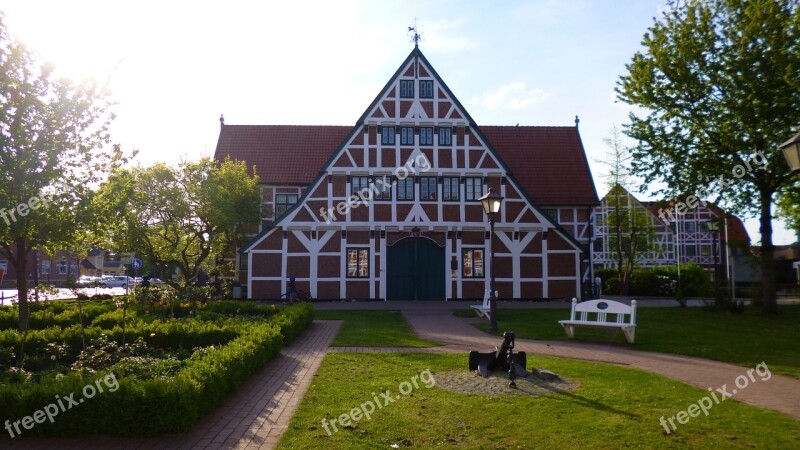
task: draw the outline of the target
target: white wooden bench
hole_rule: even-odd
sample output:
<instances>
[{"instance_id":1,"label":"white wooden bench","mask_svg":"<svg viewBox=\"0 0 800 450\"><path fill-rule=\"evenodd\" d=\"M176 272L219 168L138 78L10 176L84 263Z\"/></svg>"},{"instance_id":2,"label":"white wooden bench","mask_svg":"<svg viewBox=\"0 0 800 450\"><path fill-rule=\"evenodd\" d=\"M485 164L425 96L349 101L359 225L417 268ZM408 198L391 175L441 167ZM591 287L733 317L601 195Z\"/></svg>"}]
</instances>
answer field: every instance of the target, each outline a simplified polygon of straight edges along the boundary
<instances>
[{"instance_id":1,"label":"white wooden bench","mask_svg":"<svg viewBox=\"0 0 800 450\"><path fill-rule=\"evenodd\" d=\"M490 320L490 290L487 290L482 304L469 305L471 306L469 307L476 311L479 317L484 317ZM497 298L497 291L495 291L495 298Z\"/></svg>"},{"instance_id":2,"label":"white wooden bench","mask_svg":"<svg viewBox=\"0 0 800 450\"><path fill-rule=\"evenodd\" d=\"M630 306L613 300L599 299L578 303L577 299L573 298L570 319L558 321L564 328L568 338L574 338L574 327L581 327L619 328L623 331L628 342L634 344L636 321L636 300L632 300Z\"/></svg>"}]
</instances>

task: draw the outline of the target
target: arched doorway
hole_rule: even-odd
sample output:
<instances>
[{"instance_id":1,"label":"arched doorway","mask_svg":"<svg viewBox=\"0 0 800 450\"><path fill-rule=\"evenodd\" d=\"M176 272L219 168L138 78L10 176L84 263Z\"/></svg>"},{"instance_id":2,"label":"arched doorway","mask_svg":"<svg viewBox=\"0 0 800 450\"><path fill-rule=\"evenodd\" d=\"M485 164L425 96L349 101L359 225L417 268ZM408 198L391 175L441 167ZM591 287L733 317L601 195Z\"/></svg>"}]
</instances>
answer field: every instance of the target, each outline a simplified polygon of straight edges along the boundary
<instances>
[{"instance_id":1,"label":"arched doorway","mask_svg":"<svg viewBox=\"0 0 800 450\"><path fill-rule=\"evenodd\" d=\"M445 296L445 289L446 273L444 248L439 246L435 241L424 237L409 237L400 240L388 247L387 260L387 300L443 300Z\"/></svg>"}]
</instances>

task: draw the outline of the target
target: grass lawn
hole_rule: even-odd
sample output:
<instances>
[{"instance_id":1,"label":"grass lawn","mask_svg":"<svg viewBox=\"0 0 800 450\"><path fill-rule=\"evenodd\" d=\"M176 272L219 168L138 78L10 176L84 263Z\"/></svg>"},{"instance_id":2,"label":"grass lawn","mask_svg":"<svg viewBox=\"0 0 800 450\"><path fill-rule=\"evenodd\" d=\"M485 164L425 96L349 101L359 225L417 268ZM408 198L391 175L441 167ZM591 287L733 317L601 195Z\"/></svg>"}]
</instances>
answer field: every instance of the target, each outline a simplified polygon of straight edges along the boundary
<instances>
[{"instance_id":1,"label":"grass lawn","mask_svg":"<svg viewBox=\"0 0 800 450\"><path fill-rule=\"evenodd\" d=\"M347 311L315 310L315 319L324 320L344 320L342 327L331 346L351 347L356 346L387 347L432 347L440 344L438 343L419 339L412 331L402 314L396 311Z\"/></svg>"},{"instance_id":2,"label":"grass lawn","mask_svg":"<svg viewBox=\"0 0 800 450\"><path fill-rule=\"evenodd\" d=\"M433 373L458 369L467 370L467 354L440 355L397 353L334 353L327 356L278 447L284 449L306 448L359 449L389 448L393 443L402 448L592 448L797 448L800 443L800 421L779 413L728 400L710 407L708 416L701 414L682 425L675 421L678 430L666 435L659 418L674 416L707 395L706 391L650 373L607 364L537 356L535 364L579 382L580 386L573 392L558 392L542 397L520 396L495 397L449 392L419 382L417 388L406 387L405 395L399 395L403 384L428 369ZM377 397L382 404L387 402L379 394L388 391L395 401L375 410L368 420L362 412L350 428L339 427L336 433L328 423L329 435L322 426L321 419L331 421Z\"/></svg>"},{"instance_id":3,"label":"grass lawn","mask_svg":"<svg viewBox=\"0 0 800 450\"><path fill-rule=\"evenodd\" d=\"M800 306L780 306L780 314L776 316L765 316L758 309L750 308L743 314L735 314L725 311L707 311L700 308L637 308L636 340L632 348L643 350L694 356L752 367L763 361L768 365L773 372L800 378L800 352L797 347L800 337ZM569 310L536 309L532 310L508 310L500 309L498 313L499 335L505 330L513 330L517 337L544 340L566 340L566 335L558 320L569 319ZM584 328L576 328L576 340L627 344L622 331ZM455 313L462 317L475 317L474 311L463 310ZM488 328L487 321L476 325L484 330Z\"/></svg>"}]
</instances>

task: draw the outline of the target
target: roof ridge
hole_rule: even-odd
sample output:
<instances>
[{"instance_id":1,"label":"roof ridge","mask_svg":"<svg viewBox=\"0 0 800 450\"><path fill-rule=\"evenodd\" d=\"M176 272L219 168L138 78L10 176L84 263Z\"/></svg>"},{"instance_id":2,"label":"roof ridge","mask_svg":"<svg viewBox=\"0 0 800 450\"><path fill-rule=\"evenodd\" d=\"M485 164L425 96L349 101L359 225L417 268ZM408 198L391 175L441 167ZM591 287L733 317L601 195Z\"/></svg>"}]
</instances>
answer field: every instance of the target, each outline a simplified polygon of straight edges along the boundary
<instances>
[{"instance_id":1,"label":"roof ridge","mask_svg":"<svg viewBox=\"0 0 800 450\"><path fill-rule=\"evenodd\" d=\"M353 128L353 125L333 125L329 124L325 125L307 124L225 124L224 127L342 127Z\"/></svg>"},{"instance_id":2,"label":"roof ridge","mask_svg":"<svg viewBox=\"0 0 800 450\"><path fill-rule=\"evenodd\" d=\"M574 129L577 127L573 126L551 125L480 125L479 123L478 127L481 128L487 127L498 128L535 128L539 129L544 128L549 128L570 129Z\"/></svg>"}]
</instances>

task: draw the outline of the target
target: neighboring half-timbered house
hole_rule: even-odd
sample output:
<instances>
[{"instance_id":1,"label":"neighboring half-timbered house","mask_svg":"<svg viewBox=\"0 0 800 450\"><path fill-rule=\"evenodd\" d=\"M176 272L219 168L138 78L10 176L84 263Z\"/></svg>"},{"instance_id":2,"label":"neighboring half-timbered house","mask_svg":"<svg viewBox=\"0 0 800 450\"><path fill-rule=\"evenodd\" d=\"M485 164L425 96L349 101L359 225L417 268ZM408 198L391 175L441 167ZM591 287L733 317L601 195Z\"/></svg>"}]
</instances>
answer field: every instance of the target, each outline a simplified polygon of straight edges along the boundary
<instances>
[{"instance_id":1,"label":"neighboring half-timbered house","mask_svg":"<svg viewBox=\"0 0 800 450\"><path fill-rule=\"evenodd\" d=\"M259 234L240 250L240 278L247 283L248 298L278 298L286 289L286 281L293 276L299 289L319 299L441 300L459 298L482 298L489 287L491 266L490 245L495 245L495 278L499 297L529 299L579 297L588 274L589 218L593 207L599 203L577 128L573 127L486 127L477 125L416 47L353 127L319 126L260 126L222 125L215 157L221 160L228 156L255 167L263 186L264 215ZM505 197L491 240L487 218L478 199L490 188Z\"/></svg>"},{"instance_id":2,"label":"neighboring half-timbered house","mask_svg":"<svg viewBox=\"0 0 800 450\"><path fill-rule=\"evenodd\" d=\"M696 264L713 273L719 268L721 277L732 271L735 265L748 265L750 238L742 222L738 217L728 214L718 207L701 199L696 198L678 212L675 206L677 202L659 201L640 202L624 188L617 186L609 191L594 212L593 264L595 268L608 268L617 266L617 254L615 248L615 231L610 218L616 209L647 212L639 217L646 217L654 240L651 251L643 252L637 255L637 267L674 266L679 260L681 264ZM720 222L721 226L717 233L709 229L709 222Z\"/></svg>"}]
</instances>

